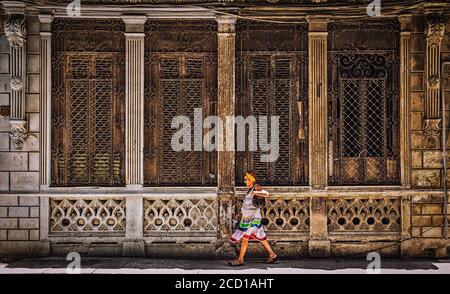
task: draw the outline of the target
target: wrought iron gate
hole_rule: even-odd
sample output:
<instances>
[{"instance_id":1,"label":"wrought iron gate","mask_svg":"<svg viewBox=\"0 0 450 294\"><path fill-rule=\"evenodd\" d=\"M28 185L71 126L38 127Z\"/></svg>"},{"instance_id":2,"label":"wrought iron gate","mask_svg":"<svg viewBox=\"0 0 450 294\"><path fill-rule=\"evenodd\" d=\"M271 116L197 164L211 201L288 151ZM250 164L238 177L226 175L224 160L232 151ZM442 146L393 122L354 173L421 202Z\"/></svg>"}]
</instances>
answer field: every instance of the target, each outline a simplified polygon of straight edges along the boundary
<instances>
[{"instance_id":1,"label":"wrought iron gate","mask_svg":"<svg viewBox=\"0 0 450 294\"><path fill-rule=\"evenodd\" d=\"M330 126L329 139L330 143L329 162L330 169L329 174L331 184L399 184L399 40L398 26L396 22L387 21L383 23L351 23L347 22L331 25L330 31L329 80L329 106ZM372 38L375 33L378 38Z\"/></svg>"},{"instance_id":2,"label":"wrought iron gate","mask_svg":"<svg viewBox=\"0 0 450 294\"><path fill-rule=\"evenodd\" d=\"M202 145L203 131L200 138L195 137L194 123L202 123L194 120L194 110L199 108L203 118L215 113L216 101L216 67L217 63L216 48L216 26L213 22L207 21L180 22L176 21L152 21L147 26L148 35L146 46L147 50L146 61L145 127L144 159L145 185L214 185L216 172L216 152L205 152ZM191 123L191 149L186 151L175 151L171 145L172 136L177 130L171 128L172 119L178 116L186 116Z\"/></svg>"},{"instance_id":3,"label":"wrought iron gate","mask_svg":"<svg viewBox=\"0 0 450 294\"><path fill-rule=\"evenodd\" d=\"M304 25L284 25L242 21L237 24L236 97L236 113L245 117L250 115L257 116L266 116L269 122L268 129L268 135L270 143L270 116L279 116L279 158L274 162L261 162L261 155L268 152L262 152L258 145L258 151L250 151L247 144L246 150L237 152L236 159L236 183L243 184L242 175L245 170L253 170L257 175L260 182L266 185L291 185L306 184L308 180L307 131L307 77L306 30Z\"/></svg>"},{"instance_id":4,"label":"wrought iron gate","mask_svg":"<svg viewBox=\"0 0 450 294\"><path fill-rule=\"evenodd\" d=\"M123 26L118 22L91 20L87 21L57 20L53 23L54 40L52 66L53 71L52 80L52 186L119 186L124 184L124 88L124 51Z\"/></svg>"}]
</instances>

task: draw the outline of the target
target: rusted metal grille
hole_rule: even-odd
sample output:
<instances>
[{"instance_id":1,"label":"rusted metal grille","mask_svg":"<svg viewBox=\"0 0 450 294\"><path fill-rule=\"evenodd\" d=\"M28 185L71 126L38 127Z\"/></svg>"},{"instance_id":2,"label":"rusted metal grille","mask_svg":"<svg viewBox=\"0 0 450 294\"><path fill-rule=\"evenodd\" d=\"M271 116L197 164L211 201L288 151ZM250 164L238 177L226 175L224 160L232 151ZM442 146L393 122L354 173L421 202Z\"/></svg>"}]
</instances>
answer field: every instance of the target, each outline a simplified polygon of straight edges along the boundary
<instances>
[{"instance_id":1,"label":"rusted metal grille","mask_svg":"<svg viewBox=\"0 0 450 294\"><path fill-rule=\"evenodd\" d=\"M123 78L123 53L114 53L122 48L113 48L100 42L100 37L96 34L102 35L115 22L110 23L90 21L67 22L64 27L59 20L54 23L55 41L52 63L53 72L52 103L52 186L123 186L124 174L123 162L124 158L124 98L122 86ZM74 40L85 33L91 27L90 42L84 42L84 46L75 45ZM112 33L110 39L120 39Z\"/></svg>"},{"instance_id":2,"label":"rusted metal grille","mask_svg":"<svg viewBox=\"0 0 450 294\"><path fill-rule=\"evenodd\" d=\"M308 180L307 120L307 56L306 52L307 40L305 25L285 25L261 23L248 21L242 21L237 23L236 86L236 114L245 117L252 115L257 117L262 116L268 118L268 141L273 140L270 136L270 117L279 115L279 158L273 162L261 162L261 155L269 153L261 150L256 140L252 143L258 147L257 151L250 151L248 141L245 151L237 151L236 156L236 180L237 184L243 184L242 176L245 170L253 170L257 175L260 182L266 185L290 185L307 184ZM259 134L262 129L258 128Z\"/></svg>"},{"instance_id":3,"label":"rusted metal grille","mask_svg":"<svg viewBox=\"0 0 450 294\"><path fill-rule=\"evenodd\" d=\"M202 142L203 136L207 129L202 130L200 138L193 135L201 122L195 119L194 112L197 108L202 117L200 121L206 116L215 114L216 101L217 57L216 50L217 42L216 37L217 29L214 22L206 21L149 21L146 27L147 34L146 45L146 65L145 122L144 164L145 184L154 186L199 185L214 185L216 172L216 151L207 152L203 149ZM171 145L172 137L177 130L171 127L172 119L177 116L186 116L191 124L191 149L187 151L174 151Z\"/></svg>"},{"instance_id":4,"label":"rusted metal grille","mask_svg":"<svg viewBox=\"0 0 450 294\"><path fill-rule=\"evenodd\" d=\"M398 27L396 23L387 21L386 23L348 23L331 25L330 43L331 47L329 70L329 112L330 118L329 147L330 182L337 185L368 184L399 184L399 66ZM357 40L351 48L347 42L351 40ZM378 36L375 41L372 37L374 34Z\"/></svg>"}]
</instances>

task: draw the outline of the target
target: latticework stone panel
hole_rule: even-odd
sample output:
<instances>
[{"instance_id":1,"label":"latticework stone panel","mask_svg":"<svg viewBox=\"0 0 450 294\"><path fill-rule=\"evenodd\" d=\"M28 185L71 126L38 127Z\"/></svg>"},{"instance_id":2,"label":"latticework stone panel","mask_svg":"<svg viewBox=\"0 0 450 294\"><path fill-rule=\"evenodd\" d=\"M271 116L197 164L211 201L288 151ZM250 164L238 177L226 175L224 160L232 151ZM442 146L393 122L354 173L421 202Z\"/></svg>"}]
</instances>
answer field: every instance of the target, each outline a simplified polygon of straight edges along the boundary
<instances>
[{"instance_id":1,"label":"latticework stone panel","mask_svg":"<svg viewBox=\"0 0 450 294\"><path fill-rule=\"evenodd\" d=\"M200 237L215 236L217 229L217 214L218 208L216 199L208 199L204 198L198 199L150 199L146 198L144 201L144 234L148 236L163 236L167 233L174 237L182 235L184 236L199 235Z\"/></svg>"},{"instance_id":2,"label":"latticework stone panel","mask_svg":"<svg viewBox=\"0 0 450 294\"><path fill-rule=\"evenodd\" d=\"M382 198L332 198L327 201L328 221L328 230L330 233L337 232L401 232L401 197L384 197Z\"/></svg>"},{"instance_id":3,"label":"latticework stone panel","mask_svg":"<svg viewBox=\"0 0 450 294\"><path fill-rule=\"evenodd\" d=\"M266 208L261 209L262 223L266 232L270 234L280 234L284 235L299 234L309 234L310 226L310 198L286 197L271 197L266 199ZM239 199L236 204L236 213L240 212L242 205L242 199Z\"/></svg>"},{"instance_id":4,"label":"latticework stone panel","mask_svg":"<svg viewBox=\"0 0 450 294\"><path fill-rule=\"evenodd\" d=\"M125 198L87 198L83 199L77 198L66 198L62 199L56 198L50 198L49 211L49 229L50 233L114 233L125 233L126 220L125 209Z\"/></svg>"}]
</instances>

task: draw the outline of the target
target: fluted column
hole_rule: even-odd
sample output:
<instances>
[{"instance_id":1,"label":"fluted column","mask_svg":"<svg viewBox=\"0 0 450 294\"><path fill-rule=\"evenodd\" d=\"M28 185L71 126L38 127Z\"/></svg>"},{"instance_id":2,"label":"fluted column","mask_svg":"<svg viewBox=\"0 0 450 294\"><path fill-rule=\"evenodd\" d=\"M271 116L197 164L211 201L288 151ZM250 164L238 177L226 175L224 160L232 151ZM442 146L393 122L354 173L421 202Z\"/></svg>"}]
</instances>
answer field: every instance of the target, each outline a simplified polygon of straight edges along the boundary
<instances>
[{"instance_id":1,"label":"fluted column","mask_svg":"<svg viewBox=\"0 0 450 294\"><path fill-rule=\"evenodd\" d=\"M44 15L42 14L38 16L40 21L40 66L41 70L40 75L40 105L39 103L40 110L39 112L40 122L39 126L40 130L40 189L43 190L47 189L50 185L51 161L51 36L52 38L51 29L51 24L53 20L53 15Z\"/></svg>"},{"instance_id":2,"label":"fluted column","mask_svg":"<svg viewBox=\"0 0 450 294\"><path fill-rule=\"evenodd\" d=\"M10 44L10 86L11 90L10 105L10 121L11 127L10 134L11 140L19 150L22 147L27 135L25 111L25 96L26 74L26 18L23 6L19 2L18 6L10 7L5 6L7 17L5 23L5 34Z\"/></svg>"},{"instance_id":3,"label":"fluted column","mask_svg":"<svg viewBox=\"0 0 450 294\"><path fill-rule=\"evenodd\" d=\"M409 135L410 127L410 64L411 52L410 54L411 46L411 15L403 15L399 17L400 25L401 23L400 42L400 126L400 150L401 172L401 182L404 187L410 187L410 166L411 162L410 149L410 133Z\"/></svg>"},{"instance_id":4,"label":"fluted column","mask_svg":"<svg viewBox=\"0 0 450 294\"><path fill-rule=\"evenodd\" d=\"M234 126L235 104L235 26L236 18L229 16L217 16L218 28L218 102L217 109L218 117L224 122ZM220 234L223 238L231 231L232 212L232 200L234 195L235 175L234 131L234 127L224 127L223 137L218 142L218 173L219 209Z\"/></svg>"},{"instance_id":5,"label":"fluted column","mask_svg":"<svg viewBox=\"0 0 450 294\"><path fill-rule=\"evenodd\" d=\"M146 16L135 15L122 17L126 25L126 102L126 128L125 132L126 140L126 188L132 190L137 190L142 189L144 184L143 167L144 117L144 40L145 36L144 29L144 25L147 19ZM123 243L123 256L145 256L145 244L142 239L143 231L143 196L131 195L127 198L126 205L126 220L127 224L126 229L126 238Z\"/></svg>"},{"instance_id":6,"label":"fluted column","mask_svg":"<svg viewBox=\"0 0 450 294\"><path fill-rule=\"evenodd\" d=\"M141 189L144 183L143 168L143 150L144 130L143 131L144 120L144 25L146 21L146 16L127 16L122 19L126 24L126 118L126 187L129 189Z\"/></svg>"},{"instance_id":7,"label":"fluted column","mask_svg":"<svg viewBox=\"0 0 450 294\"><path fill-rule=\"evenodd\" d=\"M445 29L445 25L442 14L431 13L426 16L427 29L426 36L426 104L425 139L426 147L431 148L438 148L440 143L440 124L441 120L440 101L440 79L441 57L441 45Z\"/></svg>"},{"instance_id":8,"label":"fluted column","mask_svg":"<svg viewBox=\"0 0 450 294\"><path fill-rule=\"evenodd\" d=\"M327 158L328 154L327 93L327 20L308 18L309 26L309 114L309 132L310 130L309 150L310 174L309 172L310 186L314 189L324 189L327 185L328 163Z\"/></svg>"},{"instance_id":9,"label":"fluted column","mask_svg":"<svg viewBox=\"0 0 450 294\"><path fill-rule=\"evenodd\" d=\"M312 189L323 189L327 187L328 165L328 129L327 77L327 38L328 34L327 30L328 20L323 18L308 17L309 29L308 38L309 48L309 128L310 135L309 137L310 185ZM310 239L308 245L309 256L325 257L330 255L330 242L328 238L326 197L315 196L311 197L310 212Z\"/></svg>"}]
</instances>

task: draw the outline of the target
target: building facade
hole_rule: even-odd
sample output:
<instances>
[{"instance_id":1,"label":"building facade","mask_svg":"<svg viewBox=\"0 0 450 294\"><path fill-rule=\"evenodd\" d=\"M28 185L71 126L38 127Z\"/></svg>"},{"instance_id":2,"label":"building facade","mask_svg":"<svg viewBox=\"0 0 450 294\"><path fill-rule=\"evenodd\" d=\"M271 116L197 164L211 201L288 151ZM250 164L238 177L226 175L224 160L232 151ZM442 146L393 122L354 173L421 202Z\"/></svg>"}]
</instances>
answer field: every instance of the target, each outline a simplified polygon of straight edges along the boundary
<instances>
[{"instance_id":1,"label":"building facade","mask_svg":"<svg viewBox=\"0 0 450 294\"><path fill-rule=\"evenodd\" d=\"M373 250L389 257L448 257L450 253L449 228L445 217L450 207L444 187L447 181L442 154L450 145L441 131L450 110L450 3L446 1L382 1L381 14L374 13L374 2L365 0L229 1L84 0L80 1L42 0L38 1L2 1L0 41L0 256L38 256L59 255L74 251L89 255L168 257L225 257L235 253L227 240L245 192L242 176L244 171L253 170L271 195L263 212L263 223L270 239L281 256L364 256ZM193 141L194 150L177 152L171 148L173 116L194 117L197 110L203 118L213 114L224 120L231 116L279 116L279 159L269 163L260 161L263 151L221 149L213 151L194 148L202 142ZM234 143L233 133L225 128L223 146ZM251 244L250 251L260 250Z\"/></svg>"}]
</instances>

